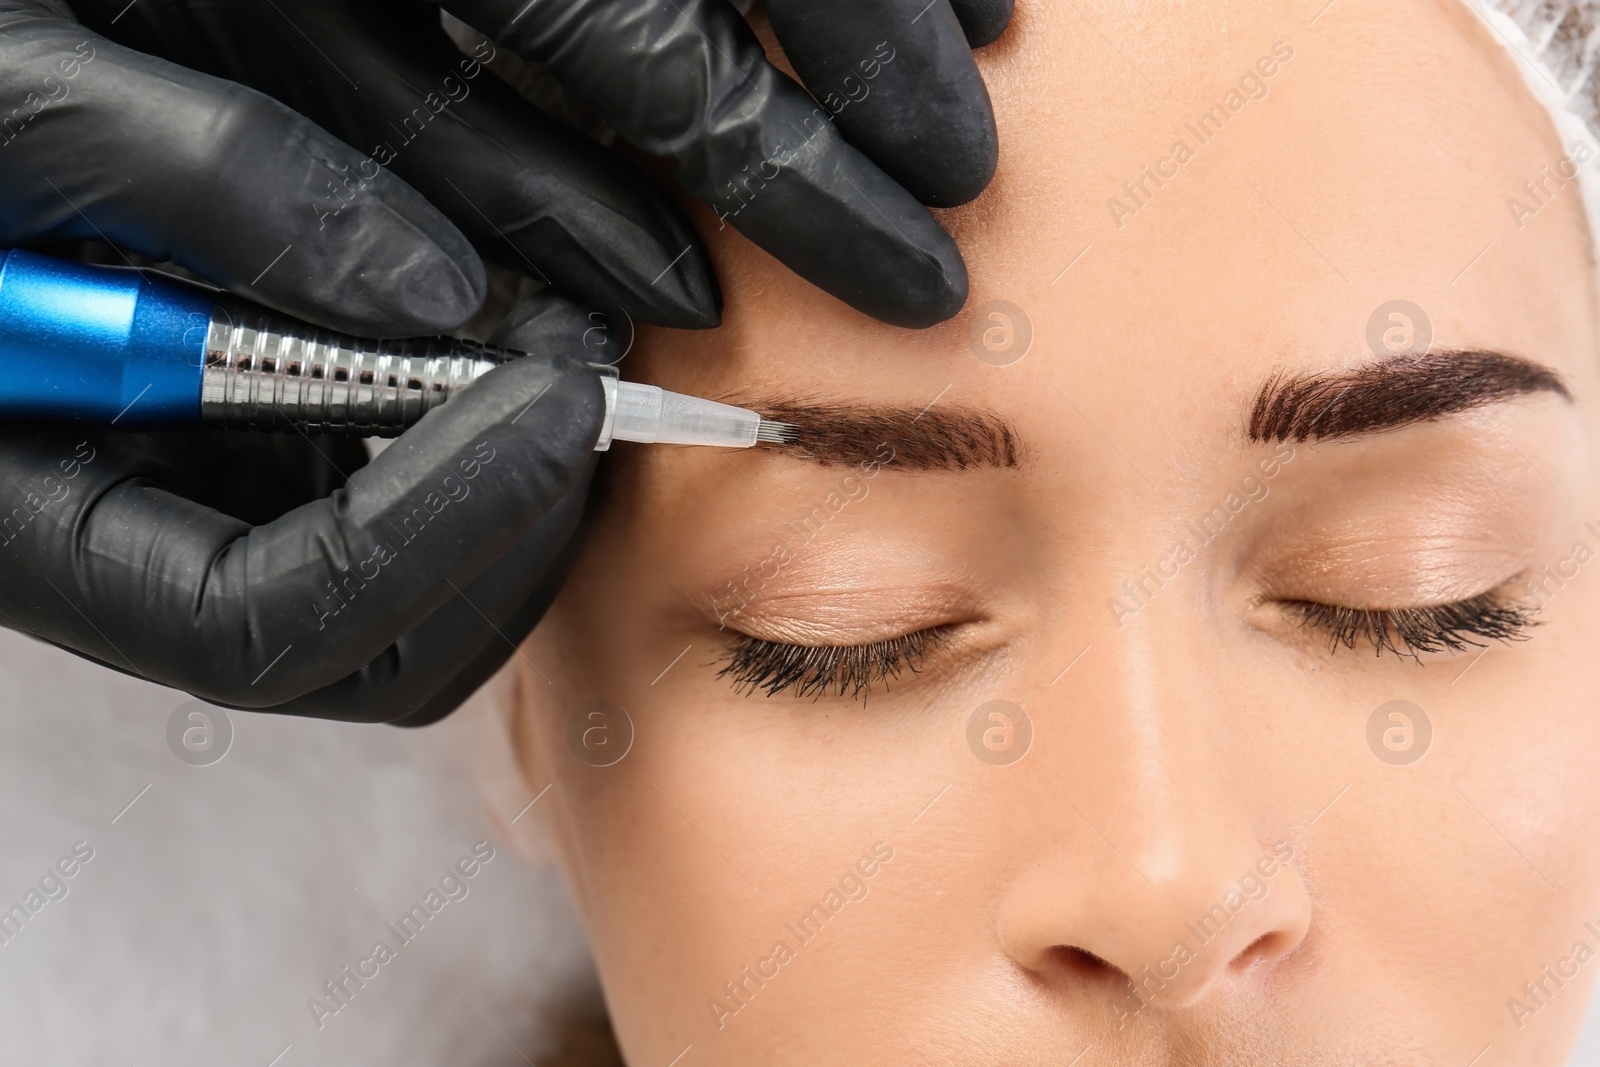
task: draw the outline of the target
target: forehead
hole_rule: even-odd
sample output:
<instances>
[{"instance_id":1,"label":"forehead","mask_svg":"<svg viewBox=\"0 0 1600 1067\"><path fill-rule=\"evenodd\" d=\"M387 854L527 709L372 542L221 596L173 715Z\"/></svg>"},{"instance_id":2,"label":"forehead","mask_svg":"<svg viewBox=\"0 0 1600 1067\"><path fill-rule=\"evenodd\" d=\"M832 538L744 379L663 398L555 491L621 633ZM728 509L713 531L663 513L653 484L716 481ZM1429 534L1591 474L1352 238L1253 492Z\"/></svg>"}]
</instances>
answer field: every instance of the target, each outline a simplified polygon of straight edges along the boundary
<instances>
[{"instance_id":1,"label":"forehead","mask_svg":"<svg viewBox=\"0 0 1600 1067\"><path fill-rule=\"evenodd\" d=\"M1400 299L1420 310L1438 345L1501 349L1547 362L1575 379L1580 396L1592 371L1590 251L1578 187L1547 182L1568 152L1504 51L1458 0L1382 5L1338 0L1318 14L1316 4L1271 2L1162 4L1021 1L1015 32L981 56L1002 133L1002 163L994 187L973 205L940 215L961 243L972 273L972 297L960 317L930 331L910 332L870 323L790 275L730 230L709 236L729 302L725 327L710 335L658 334L648 338L631 373L688 391L864 396L920 406L940 395L1018 415L1072 401L1090 414L1119 411L1195 438L1194 419L1226 409L1237 423L1252 391L1275 368L1318 369L1370 360L1369 327L1379 309ZM998 368L974 352L1010 343L1008 329L1032 336L1026 357ZM1523 183L1542 180L1551 193L1530 201ZM1507 204L1514 196L1538 210L1520 217Z\"/></svg>"}]
</instances>

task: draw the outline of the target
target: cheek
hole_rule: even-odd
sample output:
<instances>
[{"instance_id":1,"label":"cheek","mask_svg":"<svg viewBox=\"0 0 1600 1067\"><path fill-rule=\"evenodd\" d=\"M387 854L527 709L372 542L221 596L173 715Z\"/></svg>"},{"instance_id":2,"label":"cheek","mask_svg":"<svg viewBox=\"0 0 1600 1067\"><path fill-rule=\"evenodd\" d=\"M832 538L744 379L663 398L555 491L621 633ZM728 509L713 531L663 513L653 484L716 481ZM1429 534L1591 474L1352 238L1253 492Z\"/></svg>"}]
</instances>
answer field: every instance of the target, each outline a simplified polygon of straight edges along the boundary
<instances>
[{"instance_id":1,"label":"cheek","mask_svg":"<svg viewBox=\"0 0 1600 1067\"><path fill-rule=\"evenodd\" d=\"M612 632L605 646L584 642L583 670L561 673L566 627L544 624L527 651L555 680L548 685L535 676L528 690L550 697L550 707L527 720L539 756L524 761L534 782L555 781L543 814L555 836L590 937L624 1050L640 1062L668 1062L688 1043L747 1049L753 1063L778 1035L853 1011L841 998L855 995L825 972L864 973L888 958L915 922L912 864L900 860L944 846L947 832L931 816L912 822L942 785L929 774L957 763L947 732L915 718L867 725L857 715L825 716L806 701L774 701L782 710L731 701L700 674L714 670L710 646L699 642L662 678L656 677L682 646L663 648L659 664L645 636ZM567 708L594 693L601 677L608 699L627 709L636 734L626 756L610 767L588 766L571 751ZM759 1016L741 1016L719 1029L710 1000L731 1004L725 982L744 981L744 967L768 976ZM897 855L865 878L866 896L853 901L837 886L880 841ZM820 930L797 927L812 908L828 904L841 905ZM795 954L787 963L767 962L780 942Z\"/></svg>"},{"instance_id":2,"label":"cheek","mask_svg":"<svg viewBox=\"0 0 1600 1067\"><path fill-rule=\"evenodd\" d=\"M1512 1022L1505 1003L1578 941L1600 946L1583 924L1600 918L1600 852L1590 844L1600 811L1600 784L1592 756L1600 742L1600 722L1590 697L1600 682L1592 651L1593 634L1600 633L1600 576L1584 573L1557 593L1531 641L1435 664L1384 692L1348 702L1340 716L1348 742L1343 759L1332 744L1304 754L1304 770L1350 782L1349 791L1315 826L1315 894L1351 934L1325 942L1327 969L1362 974L1370 997L1485 1030L1483 1041L1526 1041ZM1391 697L1406 697L1424 709L1432 729L1427 752L1410 765L1392 765L1370 754L1366 720ZM1590 963L1575 986L1539 1012L1539 1024L1554 1036L1582 1015L1597 969ZM1459 980L1434 988L1418 980L1426 973L1459 975Z\"/></svg>"}]
</instances>

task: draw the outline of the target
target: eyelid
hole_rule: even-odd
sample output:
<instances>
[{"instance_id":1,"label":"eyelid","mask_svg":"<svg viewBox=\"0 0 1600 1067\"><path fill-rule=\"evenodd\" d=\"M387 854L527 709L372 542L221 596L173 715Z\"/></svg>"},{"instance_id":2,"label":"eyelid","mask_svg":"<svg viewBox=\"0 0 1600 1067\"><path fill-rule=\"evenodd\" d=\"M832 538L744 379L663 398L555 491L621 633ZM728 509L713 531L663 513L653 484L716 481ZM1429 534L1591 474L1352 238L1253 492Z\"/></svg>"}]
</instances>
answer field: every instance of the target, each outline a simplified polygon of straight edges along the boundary
<instances>
[{"instance_id":1,"label":"eyelid","mask_svg":"<svg viewBox=\"0 0 1600 1067\"><path fill-rule=\"evenodd\" d=\"M859 645L937 626L956 626L986 619L968 583L935 581L910 588L902 584L873 584L870 573L840 585L838 564L828 585L801 580L788 590L759 586L753 590L715 593L704 601L709 619L724 633L735 629L752 637L783 643L818 645Z\"/></svg>"},{"instance_id":2,"label":"eyelid","mask_svg":"<svg viewBox=\"0 0 1600 1067\"><path fill-rule=\"evenodd\" d=\"M1321 603L1368 611L1403 610L1461 603L1505 587L1527 573L1525 561L1503 551L1483 552L1470 573L1458 559L1411 559L1406 573L1390 574L1380 566L1359 566L1375 562L1371 559L1359 561L1353 572L1336 559L1322 561L1318 573L1301 573L1292 580L1273 581L1266 584L1288 594L1275 597L1280 603L1297 602ZM1486 582L1485 575L1495 576Z\"/></svg>"},{"instance_id":3,"label":"eyelid","mask_svg":"<svg viewBox=\"0 0 1600 1067\"><path fill-rule=\"evenodd\" d=\"M1281 600L1304 600L1377 610L1444 604L1464 600L1510 583L1556 547L1550 536L1557 519L1526 497L1474 491L1422 497L1385 487L1375 496L1365 489L1345 497L1337 488L1318 499L1309 493L1284 503L1272 526L1251 545L1248 568L1251 584Z\"/></svg>"},{"instance_id":4,"label":"eyelid","mask_svg":"<svg viewBox=\"0 0 1600 1067\"><path fill-rule=\"evenodd\" d=\"M808 647L860 647L918 632L950 627L956 624L947 622L930 623L927 613L878 616L865 626L860 623L860 613L851 612L836 622L785 615L747 613L730 617L724 628L739 636L770 643Z\"/></svg>"}]
</instances>

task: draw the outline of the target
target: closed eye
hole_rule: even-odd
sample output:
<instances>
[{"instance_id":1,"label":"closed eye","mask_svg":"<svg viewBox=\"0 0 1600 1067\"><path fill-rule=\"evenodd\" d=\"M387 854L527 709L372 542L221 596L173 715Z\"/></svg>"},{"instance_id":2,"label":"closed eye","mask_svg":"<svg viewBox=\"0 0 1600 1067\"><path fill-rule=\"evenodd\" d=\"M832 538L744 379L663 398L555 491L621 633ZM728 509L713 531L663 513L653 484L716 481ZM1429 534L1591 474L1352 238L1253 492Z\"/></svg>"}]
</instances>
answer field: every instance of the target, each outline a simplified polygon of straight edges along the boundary
<instances>
[{"instance_id":1,"label":"closed eye","mask_svg":"<svg viewBox=\"0 0 1600 1067\"><path fill-rule=\"evenodd\" d=\"M760 690L770 697L789 690L797 697L835 695L865 702L866 696L878 686L885 689L906 671L917 675L928 654L948 638L951 627L937 626L861 645L828 645L814 646L784 643L743 636L728 649L728 661L716 676L730 678L736 691L748 696Z\"/></svg>"},{"instance_id":2,"label":"closed eye","mask_svg":"<svg viewBox=\"0 0 1600 1067\"><path fill-rule=\"evenodd\" d=\"M1536 624L1533 608L1507 601L1497 591L1490 591L1467 599L1439 605L1381 610L1355 608L1300 600L1282 601L1282 606L1303 626L1319 628L1329 637L1331 651L1341 646L1352 649L1360 645L1373 648L1376 656L1389 651L1402 658L1418 659L1419 654L1444 651L1459 652L1469 647L1483 647L1489 639L1508 642L1528 639L1527 630Z\"/></svg>"}]
</instances>

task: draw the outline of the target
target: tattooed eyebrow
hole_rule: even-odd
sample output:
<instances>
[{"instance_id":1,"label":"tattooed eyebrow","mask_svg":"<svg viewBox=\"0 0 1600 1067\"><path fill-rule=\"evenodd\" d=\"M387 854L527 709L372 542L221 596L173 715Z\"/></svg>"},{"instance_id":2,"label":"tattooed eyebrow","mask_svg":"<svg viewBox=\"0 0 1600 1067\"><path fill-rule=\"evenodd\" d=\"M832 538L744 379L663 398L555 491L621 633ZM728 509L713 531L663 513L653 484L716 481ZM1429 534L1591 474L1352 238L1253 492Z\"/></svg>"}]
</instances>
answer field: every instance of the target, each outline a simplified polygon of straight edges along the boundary
<instances>
[{"instance_id":1,"label":"tattooed eyebrow","mask_svg":"<svg viewBox=\"0 0 1600 1067\"><path fill-rule=\"evenodd\" d=\"M1322 440L1378 432L1439 418L1528 394L1550 393L1569 401L1572 397L1557 373L1532 361L1489 350L1458 350L1390 359L1337 373L1275 374L1258 391L1249 417L1248 434L1253 442Z\"/></svg>"},{"instance_id":2,"label":"tattooed eyebrow","mask_svg":"<svg viewBox=\"0 0 1600 1067\"><path fill-rule=\"evenodd\" d=\"M785 453L829 465L849 465L875 455L884 442L893 449L895 471L959 471L984 468L1016 468L1024 453L1017 433L1006 420L991 412L971 407L943 407L923 410L877 405L816 402L758 398L731 401L798 428L798 438L784 448Z\"/></svg>"}]
</instances>

